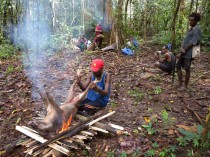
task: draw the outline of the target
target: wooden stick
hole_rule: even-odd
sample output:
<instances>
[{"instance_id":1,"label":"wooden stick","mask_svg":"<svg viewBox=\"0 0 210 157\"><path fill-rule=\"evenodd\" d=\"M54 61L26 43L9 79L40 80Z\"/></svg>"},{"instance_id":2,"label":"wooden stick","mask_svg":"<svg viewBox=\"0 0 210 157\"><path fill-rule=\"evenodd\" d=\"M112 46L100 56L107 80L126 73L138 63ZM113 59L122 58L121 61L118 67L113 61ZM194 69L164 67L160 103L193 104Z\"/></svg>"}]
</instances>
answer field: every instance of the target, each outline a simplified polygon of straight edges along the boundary
<instances>
[{"instance_id":1,"label":"wooden stick","mask_svg":"<svg viewBox=\"0 0 210 157\"><path fill-rule=\"evenodd\" d=\"M110 116L116 112L114 111L111 112L105 115L94 120L87 124L90 126L99 121L108 117L109 116Z\"/></svg>"},{"instance_id":2,"label":"wooden stick","mask_svg":"<svg viewBox=\"0 0 210 157\"><path fill-rule=\"evenodd\" d=\"M72 136L86 127L88 127L88 126L84 124L86 123L93 119L94 118L98 117L100 115L95 115L90 117L87 120L80 123L60 133L55 136L47 141L46 141L40 145L40 146L35 149L34 148L34 152L39 151L37 150L43 149L48 145L53 142L57 140L61 137L67 134L69 135L66 137Z\"/></svg>"},{"instance_id":3,"label":"wooden stick","mask_svg":"<svg viewBox=\"0 0 210 157\"><path fill-rule=\"evenodd\" d=\"M184 100L199 100L210 99L210 97L201 97L199 98L188 98Z\"/></svg>"},{"instance_id":4,"label":"wooden stick","mask_svg":"<svg viewBox=\"0 0 210 157\"><path fill-rule=\"evenodd\" d=\"M76 135L74 136L73 137L73 138L77 138L82 140L86 140L87 138L87 136L80 135Z\"/></svg>"},{"instance_id":5,"label":"wooden stick","mask_svg":"<svg viewBox=\"0 0 210 157\"><path fill-rule=\"evenodd\" d=\"M107 124L114 128L120 130L124 131L123 130L125 129L123 127L115 124L109 123Z\"/></svg>"},{"instance_id":6,"label":"wooden stick","mask_svg":"<svg viewBox=\"0 0 210 157\"><path fill-rule=\"evenodd\" d=\"M53 149L51 150L42 157L49 157L51 155L52 157L53 153Z\"/></svg>"},{"instance_id":7,"label":"wooden stick","mask_svg":"<svg viewBox=\"0 0 210 157\"><path fill-rule=\"evenodd\" d=\"M94 136L94 134L90 132L86 131L81 131L82 134L90 136Z\"/></svg>"},{"instance_id":8,"label":"wooden stick","mask_svg":"<svg viewBox=\"0 0 210 157\"><path fill-rule=\"evenodd\" d=\"M44 150L43 149L42 156L46 154L53 149L49 147L47 148Z\"/></svg>"},{"instance_id":9,"label":"wooden stick","mask_svg":"<svg viewBox=\"0 0 210 157\"><path fill-rule=\"evenodd\" d=\"M22 126L16 126L16 130L17 130L30 137L42 143L44 143L48 140L45 139L39 135L37 135L37 134L30 131L26 129L21 127ZM54 149L63 153L64 154L69 155L70 152L68 152L70 151L58 145L53 143L54 144L49 144L48 146ZM31 156L33 152L29 152L29 153Z\"/></svg>"},{"instance_id":10,"label":"wooden stick","mask_svg":"<svg viewBox=\"0 0 210 157\"><path fill-rule=\"evenodd\" d=\"M93 125L95 126L103 129L115 134L119 134L118 130L114 128L109 125L99 122L97 122ZM87 119L87 117L77 114L76 114L75 118L83 121Z\"/></svg>"},{"instance_id":11,"label":"wooden stick","mask_svg":"<svg viewBox=\"0 0 210 157\"><path fill-rule=\"evenodd\" d=\"M101 132L105 133L109 133L109 132L103 129L96 127L90 126L90 129Z\"/></svg>"}]
</instances>

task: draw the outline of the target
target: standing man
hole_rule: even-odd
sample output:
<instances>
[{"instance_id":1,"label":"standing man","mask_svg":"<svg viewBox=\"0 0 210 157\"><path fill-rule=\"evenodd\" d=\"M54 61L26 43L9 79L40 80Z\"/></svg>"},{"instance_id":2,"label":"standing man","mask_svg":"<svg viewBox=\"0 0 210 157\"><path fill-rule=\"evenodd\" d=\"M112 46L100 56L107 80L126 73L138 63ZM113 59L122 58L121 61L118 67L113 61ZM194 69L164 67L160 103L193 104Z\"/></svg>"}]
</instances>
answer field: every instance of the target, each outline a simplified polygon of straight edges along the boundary
<instances>
[{"instance_id":1,"label":"standing man","mask_svg":"<svg viewBox=\"0 0 210 157\"><path fill-rule=\"evenodd\" d=\"M201 32L201 31L198 25L197 24L200 20L201 17L199 13L192 13L189 18L191 28L190 29L187 33L182 44L181 49L181 54L177 64L177 72L179 81L179 85L180 87L178 90L182 91L186 89L187 89L189 83L190 75L190 69L192 58L193 45L194 46L200 44ZM182 76L182 72L181 68L185 69L186 72L184 85L183 87Z\"/></svg>"},{"instance_id":2,"label":"standing man","mask_svg":"<svg viewBox=\"0 0 210 157\"><path fill-rule=\"evenodd\" d=\"M88 76L85 84L84 85L81 81L81 76L77 76L77 83L81 89L82 90L84 91L88 86L91 82L91 88L88 92L87 96L86 97L81 103L79 110L85 111L90 115L101 109L105 108L108 102L109 102L110 94L111 78L111 74L110 74L104 70L104 61L101 59L96 59L94 60L93 60L90 67L91 71Z\"/></svg>"},{"instance_id":3,"label":"standing man","mask_svg":"<svg viewBox=\"0 0 210 157\"><path fill-rule=\"evenodd\" d=\"M161 61L159 52L158 54L155 54L159 56L158 57L159 61L155 63L155 66L162 70L163 71L169 73L167 74L171 74L173 71L175 67L175 57L169 50L169 49L168 45L165 45L162 49L161 53L164 54L164 57Z\"/></svg>"}]
</instances>

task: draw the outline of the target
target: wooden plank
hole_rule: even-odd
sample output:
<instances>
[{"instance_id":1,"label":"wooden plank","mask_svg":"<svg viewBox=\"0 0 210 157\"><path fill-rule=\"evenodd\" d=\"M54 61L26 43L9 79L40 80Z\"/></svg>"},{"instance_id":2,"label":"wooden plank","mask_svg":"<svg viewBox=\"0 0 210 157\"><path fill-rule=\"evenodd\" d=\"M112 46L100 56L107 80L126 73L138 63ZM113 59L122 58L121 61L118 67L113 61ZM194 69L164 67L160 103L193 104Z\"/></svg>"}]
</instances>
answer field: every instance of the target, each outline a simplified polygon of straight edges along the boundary
<instances>
[{"instance_id":1,"label":"wooden plank","mask_svg":"<svg viewBox=\"0 0 210 157\"><path fill-rule=\"evenodd\" d=\"M118 134L119 136L119 130L116 129L107 124L101 123L102 122L97 122L92 126L95 126L99 128L101 128L115 134ZM87 119L87 117L77 114L76 114L75 118L83 121ZM91 131L93 130L88 130Z\"/></svg>"},{"instance_id":2,"label":"wooden plank","mask_svg":"<svg viewBox=\"0 0 210 157\"><path fill-rule=\"evenodd\" d=\"M85 140L89 138L86 136L80 135L76 135L71 138L75 138L83 140Z\"/></svg>"},{"instance_id":3,"label":"wooden plank","mask_svg":"<svg viewBox=\"0 0 210 157\"><path fill-rule=\"evenodd\" d=\"M46 139L45 139L39 135L35 133L30 131L31 130L27 130L27 129L20 126L16 126L16 130L17 130L30 137L42 143L46 142L48 140ZM48 146L58 151L59 151L64 154L69 155L69 153L70 153L68 149L62 147L54 143L50 144ZM32 155L32 152L29 152L30 155Z\"/></svg>"},{"instance_id":4,"label":"wooden plank","mask_svg":"<svg viewBox=\"0 0 210 157\"><path fill-rule=\"evenodd\" d=\"M90 126L90 129L101 132L105 133L109 133L109 132L103 129L96 127Z\"/></svg>"},{"instance_id":5,"label":"wooden plank","mask_svg":"<svg viewBox=\"0 0 210 157\"><path fill-rule=\"evenodd\" d=\"M80 133L84 134L82 135L94 136L94 134L90 132L86 131L81 131Z\"/></svg>"},{"instance_id":6,"label":"wooden plank","mask_svg":"<svg viewBox=\"0 0 210 157\"><path fill-rule=\"evenodd\" d=\"M42 157L51 157L53 153L53 150L51 150Z\"/></svg>"},{"instance_id":7,"label":"wooden plank","mask_svg":"<svg viewBox=\"0 0 210 157\"><path fill-rule=\"evenodd\" d=\"M96 119L88 123L87 125L90 126L97 122L110 116L116 112L114 111L111 112Z\"/></svg>"},{"instance_id":8,"label":"wooden plank","mask_svg":"<svg viewBox=\"0 0 210 157\"><path fill-rule=\"evenodd\" d=\"M123 127L115 124L109 123L107 124L114 128L120 130L124 131L123 130L125 129Z\"/></svg>"},{"instance_id":9,"label":"wooden plank","mask_svg":"<svg viewBox=\"0 0 210 157\"><path fill-rule=\"evenodd\" d=\"M52 150L52 148L48 147L47 148L43 150L42 155L42 156L46 154Z\"/></svg>"}]
</instances>

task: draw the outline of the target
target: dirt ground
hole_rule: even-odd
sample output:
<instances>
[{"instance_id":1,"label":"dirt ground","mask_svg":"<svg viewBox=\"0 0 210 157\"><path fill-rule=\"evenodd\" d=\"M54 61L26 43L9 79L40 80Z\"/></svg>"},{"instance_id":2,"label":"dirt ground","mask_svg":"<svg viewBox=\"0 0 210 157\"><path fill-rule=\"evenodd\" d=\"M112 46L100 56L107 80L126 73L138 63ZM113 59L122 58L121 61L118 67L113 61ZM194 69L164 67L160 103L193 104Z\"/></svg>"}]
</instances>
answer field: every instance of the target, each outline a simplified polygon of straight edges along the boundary
<instances>
[{"instance_id":1,"label":"dirt ground","mask_svg":"<svg viewBox=\"0 0 210 157\"><path fill-rule=\"evenodd\" d=\"M93 149L91 151L83 150L76 151L72 150L72 156L91 156L89 157L114 156L148 156L148 150L154 150L156 155L165 148L172 146L176 146L175 154L179 157L186 156L186 150L191 148L190 146L180 147L176 139L181 136L178 128L188 127L189 128L202 123L205 120L210 102L210 77L209 73L210 65L209 63L210 53L203 53L200 61L196 59L192 64L190 86L187 91L179 92L176 87L178 83L176 75L174 85L171 84L172 80L172 75L166 75L159 70L152 67L156 60L154 57L153 52L157 50L157 46L142 46L139 50L135 50L135 56L126 56L118 52L88 52L82 53L67 49L49 58L46 66L39 65L39 70L43 70L40 80L45 84L47 88L53 96L56 101L60 103L64 101L73 78L74 70L80 68L83 70L83 82L89 71L89 65L92 59L99 57L103 59L106 63L105 70L112 74L111 100L107 107L109 111L113 110L117 112L111 117L105 120L124 127L128 133L118 136L113 134L109 135L100 134L91 141L86 143ZM20 139L22 135L14 129L16 125L28 125L28 122L43 111L42 103L39 97L27 76L28 68L24 69L20 55L10 60L0 60L0 156L25 156L23 153L24 148L17 148L5 155L4 152L5 148ZM141 125L152 124L151 130L147 130ZM159 145L155 148L154 143ZM196 112L198 117L194 116Z\"/></svg>"}]
</instances>

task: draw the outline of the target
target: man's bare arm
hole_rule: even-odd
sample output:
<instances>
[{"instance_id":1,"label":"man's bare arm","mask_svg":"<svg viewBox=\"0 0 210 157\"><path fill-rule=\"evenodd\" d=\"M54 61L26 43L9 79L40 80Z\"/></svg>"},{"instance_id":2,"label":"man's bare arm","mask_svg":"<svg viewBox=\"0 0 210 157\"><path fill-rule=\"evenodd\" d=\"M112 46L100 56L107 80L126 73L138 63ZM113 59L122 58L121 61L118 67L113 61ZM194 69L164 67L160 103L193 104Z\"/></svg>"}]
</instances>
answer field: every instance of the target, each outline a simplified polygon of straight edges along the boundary
<instances>
[{"instance_id":1,"label":"man's bare arm","mask_svg":"<svg viewBox=\"0 0 210 157\"><path fill-rule=\"evenodd\" d=\"M100 94L104 96L109 94L109 90L111 83L111 74L107 73L105 81L105 89L104 90L100 89L96 84L95 88L92 89L94 90Z\"/></svg>"},{"instance_id":2,"label":"man's bare arm","mask_svg":"<svg viewBox=\"0 0 210 157\"><path fill-rule=\"evenodd\" d=\"M83 84L80 79L77 84L78 84L78 85L82 91L86 91L85 90L88 86L91 81L91 76L93 75L89 74L85 83Z\"/></svg>"}]
</instances>

